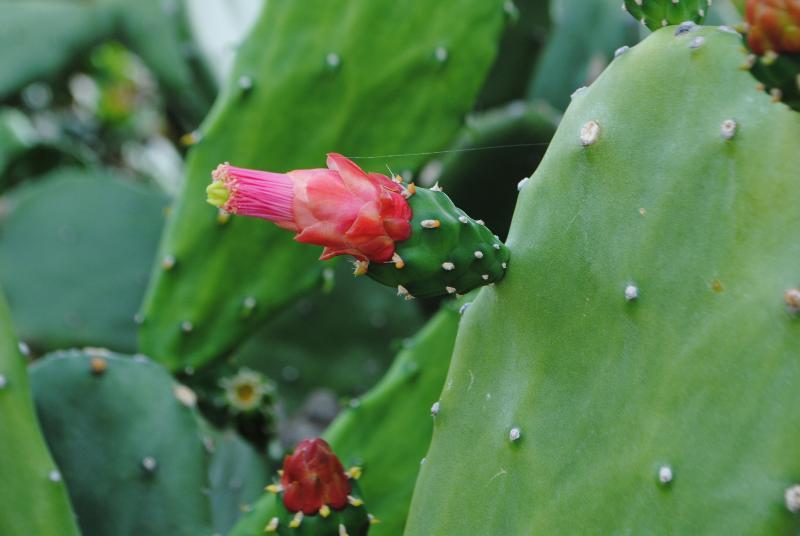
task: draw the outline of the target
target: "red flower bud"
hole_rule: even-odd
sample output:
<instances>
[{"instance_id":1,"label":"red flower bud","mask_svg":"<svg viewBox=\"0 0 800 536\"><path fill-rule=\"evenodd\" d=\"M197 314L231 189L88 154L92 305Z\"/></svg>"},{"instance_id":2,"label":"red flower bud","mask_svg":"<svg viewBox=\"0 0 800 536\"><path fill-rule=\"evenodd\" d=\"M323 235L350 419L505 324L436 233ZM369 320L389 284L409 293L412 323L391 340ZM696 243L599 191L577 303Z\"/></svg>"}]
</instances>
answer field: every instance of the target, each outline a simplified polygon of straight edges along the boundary
<instances>
[{"instance_id":1,"label":"red flower bud","mask_svg":"<svg viewBox=\"0 0 800 536\"><path fill-rule=\"evenodd\" d=\"M763 54L768 51L792 53L800 53L800 0L747 0L746 9L746 19L750 27L748 34L748 42L752 50L758 54Z\"/></svg>"},{"instance_id":2,"label":"red flower bud","mask_svg":"<svg viewBox=\"0 0 800 536\"><path fill-rule=\"evenodd\" d=\"M351 161L339 154L330 154L327 161L328 169L296 170L283 174L244 169L222 164L213 173L213 183L207 188L209 202L231 213L258 217L269 220L286 229L294 231L296 241L324 246L321 260L348 253L362 261L388 262L395 252L395 243L407 239L411 232L411 209L402 194L402 187L383 175L375 173L367 174Z\"/></svg>"},{"instance_id":3,"label":"red flower bud","mask_svg":"<svg viewBox=\"0 0 800 536\"><path fill-rule=\"evenodd\" d=\"M351 484L340 461L332 451L327 442L320 438L304 440L298 444L293 454L285 457L281 479L281 487L284 491L283 500L285 507L291 512L301 512L305 515L314 515L325 505L337 510L342 509L348 505L348 496L351 491Z\"/></svg>"}]
</instances>

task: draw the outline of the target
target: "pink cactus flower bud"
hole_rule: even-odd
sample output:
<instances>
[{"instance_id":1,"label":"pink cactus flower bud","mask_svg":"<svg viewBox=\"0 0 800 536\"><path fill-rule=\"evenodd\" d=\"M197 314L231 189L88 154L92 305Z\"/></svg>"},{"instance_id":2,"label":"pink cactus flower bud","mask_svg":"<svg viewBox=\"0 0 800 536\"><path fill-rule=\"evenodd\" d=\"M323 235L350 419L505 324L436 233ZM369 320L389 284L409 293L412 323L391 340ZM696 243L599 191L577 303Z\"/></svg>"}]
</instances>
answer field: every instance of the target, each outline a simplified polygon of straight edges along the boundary
<instances>
[{"instance_id":1,"label":"pink cactus flower bud","mask_svg":"<svg viewBox=\"0 0 800 536\"><path fill-rule=\"evenodd\" d=\"M328 154L327 169L294 170L284 174L239 168L223 163L212 173L213 181L207 189L209 203L233 214L252 216L272 221L281 227L296 232L295 241L324 246L321 261L339 255L351 255L362 261L389 262L395 252L395 243L407 239L411 233L410 220L413 212L402 194L403 187L381 174L365 172L353 162L339 154Z\"/></svg>"},{"instance_id":2,"label":"pink cactus flower bud","mask_svg":"<svg viewBox=\"0 0 800 536\"><path fill-rule=\"evenodd\" d=\"M328 443L320 438L303 440L296 448L293 454L285 457L281 479L281 486L284 491L283 503L290 512L302 511L306 515L313 515L326 505L337 510L345 508L348 503L348 496L351 491L351 484L340 461L332 451Z\"/></svg>"}]
</instances>

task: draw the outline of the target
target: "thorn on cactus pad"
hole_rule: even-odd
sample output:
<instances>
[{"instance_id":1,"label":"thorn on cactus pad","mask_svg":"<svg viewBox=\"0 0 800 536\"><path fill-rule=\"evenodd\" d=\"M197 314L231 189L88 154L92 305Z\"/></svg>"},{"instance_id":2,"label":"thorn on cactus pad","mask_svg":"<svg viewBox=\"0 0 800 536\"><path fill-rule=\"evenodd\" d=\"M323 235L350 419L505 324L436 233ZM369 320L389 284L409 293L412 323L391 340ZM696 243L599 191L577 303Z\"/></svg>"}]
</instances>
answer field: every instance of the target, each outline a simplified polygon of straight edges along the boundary
<instances>
[{"instance_id":1,"label":"thorn on cactus pad","mask_svg":"<svg viewBox=\"0 0 800 536\"><path fill-rule=\"evenodd\" d=\"M479 220L475 220L475 222L476 224L485 226L485 222L481 219L477 219Z\"/></svg>"},{"instance_id":2,"label":"thorn on cactus pad","mask_svg":"<svg viewBox=\"0 0 800 536\"><path fill-rule=\"evenodd\" d=\"M338 53L333 52L329 52L326 56L325 62L328 68L335 71L340 67L341 63L341 58Z\"/></svg>"},{"instance_id":3,"label":"thorn on cactus pad","mask_svg":"<svg viewBox=\"0 0 800 536\"><path fill-rule=\"evenodd\" d=\"M455 265L453 262L447 261L441 264L442 269L446 271L451 271L455 269Z\"/></svg>"},{"instance_id":4,"label":"thorn on cactus pad","mask_svg":"<svg viewBox=\"0 0 800 536\"><path fill-rule=\"evenodd\" d=\"M464 215L462 215L458 217L458 220L463 224L467 224L469 221L468 217Z\"/></svg>"},{"instance_id":5,"label":"thorn on cactus pad","mask_svg":"<svg viewBox=\"0 0 800 536\"><path fill-rule=\"evenodd\" d=\"M279 518L276 517L272 517L264 529L264 532L270 533L273 532L277 532L277 531L279 524Z\"/></svg>"},{"instance_id":6,"label":"thorn on cactus pad","mask_svg":"<svg viewBox=\"0 0 800 536\"><path fill-rule=\"evenodd\" d=\"M357 480L361 478L363 472L361 467L359 466L353 466L346 471L347 476L353 480Z\"/></svg>"},{"instance_id":7,"label":"thorn on cactus pad","mask_svg":"<svg viewBox=\"0 0 800 536\"><path fill-rule=\"evenodd\" d=\"M638 287L632 284L626 286L624 293L626 301L632 301L638 299L639 295Z\"/></svg>"},{"instance_id":8,"label":"thorn on cactus pad","mask_svg":"<svg viewBox=\"0 0 800 536\"><path fill-rule=\"evenodd\" d=\"M8 383L8 381L5 375L0 374L0 390L4 389L7 387Z\"/></svg>"},{"instance_id":9,"label":"thorn on cactus pad","mask_svg":"<svg viewBox=\"0 0 800 536\"><path fill-rule=\"evenodd\" d=\"M696 37L691 41L689 46L691 50L696 50L702 47L705 43L705 39L703 36L700 36Z\"/></svg>"},{"instance_id":10,"label":"thorn on cactus pad","mask_svg":"<svg viewBox=\"0 0 800 536\"><path fill-rule=\"evenodd\" d=\"M400 256L400 255L395 252L392 257L392 259L391 259L394 264L396 269L400 269L404 268L405 264L403 260Z\"/></svg>"},{"instance_id":11,"label":"thorn on cactus pad","mask_svg":"<svg viewBox=\"0 0 800 536\"><path fill-rule=\"evenodd\" d=\"M521 432L520 428L516 427L513 427L509 432L509 440L512 442L517 442L521 437Z\"/></svg>"},{"instance_id":12,"label":"thorn on cactus pad","mask_svg":"<svg viewBox=\"0 0 800 536\"><path fill-rule=\"evenodd\" d=\"M679 36L692 32L698 29L698 26L692 21L685 21L680 24L676 29L674 35Z\"/></svg>"},{"instance_id":13,"label":"thorn on cactus pad","mask_svg":"<svg viewBox=\"0 0 800 536\"><path fill-rule=\"evenodd\" d=\"M144 318L143 314L139 313L136 313L133 318L135 324L138 325L142 325L144 322Z\"/></svg>"},{"instance_id":14,"label":"thorn on cactus pad","mask_svg":"<svg viewBox=\"0 0 800 536\"><path fill-rule=\"evenodd\" d=\"M437 401L431 406L431 415L432 417L436 417L439 413L440 409L440 403L441 402Z\"/></svg>"},{"instance_id":15,"label":"thorn on cactus pad","mask_svg":"<svg viewBox=\"0 0 800 536\"><path fill-rule=\"evenodd\" d=\"M436 219L425 219L427 220L422 220L420 224L423 228L430 229L435 229L440 228L441 224L440 220Z\"/></svg>"},{"instance_id":16,"label":"thorn on cactus pad","mask_svg":"<svg viewBox=\"0 0 800 536\"><path fill-rule=\"evenodd\" d=\"M621 56L630 50L630 48L628 45L617 48L614 53L614 58L617 58Z\"/></svg>"},{"instance_id":17,"label":"thorn on cactus pad","mask_svg":"<svg viewBox=\"0 0 800 536\"><path fill-rule=\"evenodd\" d=\"M496 243L492 245L495 250L499 250L501 249L501 245L497 243Z\"/></svg>"},{"instance_id":18,"label":"thorn on cactus pad","mask_svg":"<svg viewBox=\"0 0 800 536\"><path fill-rule=\"evenodd\" d=\"M409 185L404 189L402 193L403 197L407 199L409 198L416 193L416 187L414 183L409 183Z\"/></svg>"},{"instance_id":19,"label":"thorn on cactus pad","mask_svg":"<svg viewBox=\"0 0 800 536\"><path fill-rule=\"evenodd\" d=\"M600 131L600 127L597 121L591 120L585 124L581 129L580 134L580 141L583 146L587 147L594 144L598 139Z\"/></svg>"},{"instance_id":20,"label":"thorn on cactus pad","mask_svg":"<svg viewBox=\"0 0 800 536\"><path fill-rule=\"evenodd\" d=\"M244 92L250 91L253 87L253 79L249 76L243 75L238 78L237 83L240 89Z\"/></svg>"},{"instance_id":21,"label":"thorn on cactus pad","mask_svg":"<svg viewBox=\"0 0 800 536\"><path fill-rule=\"evenodd\" d=\"M370 513L368 513L367 516L368 516L369 524L372 525L378 524L380 523L380 519L377 518L377 517Z\"/></svg>"},{"instance_id":22,"label":"thorn on cactus pad","mask_svg":"<svg viewBox=\"0 0 800 536\"><path fill-rule=\"evenodd\" d=\"M658 479L660 484L665 485L671 483L674 477L672 469L669 465L662 465L658 471Z\"/></svg>"},{"instance_id":23,"label":"thorn on cactus pad","mask_svg":"<svg viewBox=\"0 0 800 536\"><path fill-rule=\"evenodd\" d=\"M144 472L148 474L151 474L155 472L157 468L157 461L151 456L145 456L141 462L141 466Z\"/></svg>"},{"instance_id":24,"label":"thorn on cactus pad","mask_svg":"<svg viewBox=\"0 0 800 536\"><path fill-rule=\"evenodd\" d=\"M196 130L181 136L179 142L184 146L192 146L198 144L203 139L203 135L201 131Z\"/></svg>"},{"instance_id":25,"label":"thorn on cactus pad","mask_svg":"<svg viewBox=\"0 0 800 536\"><path fill-rule=\"evenodd\" d=\"M319 510L319 513L322 518L326 518L330 516L331 511L330 507L327 505L322 505Z\"/></svg>"},{"instance_id":26,"label":"thorn on cactus pad","mask_svg":"<svg viewBox=\"0 0 800 536\"><path fill-rule=\"evenodd\" d=\"M792 513L796 513L800 512L800 485L796 484L785 490L784 496L786 508Z\"/></svg>"},{"instance_id":27,"label":"thorn on cactus pad","mask_svg":"<svg viewBox=\"0 0 800 536\"><path fill-rule=\"evenodd\" d=\"M108 363L106 359L102 357L92 357L90 361L90 367L91 373L97 376L102 375L106 371L108 367Z\"/></svg>"},{"instance_id":28,"label":"thorn on cactus pad","mask_svg":"<svg viewBox=\"0 0 800 536\"><path fill-rule=\"evenodd\" d=\"M488 281L490 279L490 275L488 274L482 274L481 277L484 281Z\"/></svg>"},{"instance_id":29,"label":"thorn on cactus pad","mask_svg":"<svg viewBox=\"0 0 800 536\"><path fill-rule=\"evenodd\" d=\"M186 386L181 384L175 384L173 387L173 393L177 400L183 405L187 407L191 408L195 407L197 400L197 396L193 390Z\"/></svg>"},{"instance_id":30,"label":"thorn on cactus pad","mask_svg":"<svg viewBox=\"0 0 800 536\"><path fill-rule=\"evenodd\" d=\"M351 506L355 507L359 507L363 505L364 503L362 499L354 497L355 496L349 495L347 497L347 501Z\"/></svg>"},{"instance_id":31,"label":"thorn on cactus pad","mask_svg":"<svg viewBox=\"0 0 800 536\"><path fill-rule=\"evenodd\" d=\"M781 89L777 88L773 88L770 90L771 102L776 103L777 103L782 101L783 93Z\"/></svg>"},{"instance_id":32,"label":"thorn on cactus pad","mask_svg":"<svg viewBox=\"0 0 800 536\"><path fill-rule=\"evenodd\" d=\"M344 524L339 524L338 529L339 536L349 536L349 535L346 528Z\"/></svg>"},{"instance_id":33,"label":"thorn on cactus pad","mask_svg":"<svg viewBox=\"0 0 800 536\"><path fill-rule=\"evenodd\" d=\"M181 330L185 333L187 334L193 331L194 327L191 321L186 320L181 323Z\"/></svg>"},{"instance_id":34,"label":"thorn on cactus pad","mask_svg":"<svg viewBox=\"0 0 800 536\"><path fill-rule=\"evenodd\" d=\"M281 493L284 489L278 484L273 484L275 483L268 485L265 487L265 491L266 491L273 494L277 494Z\"/></svg>"},{"instance_id":35,"label":"thorn on cactus pad","mask_svg":"<svg viewBox=\"0 0 800 536\"><path fill-rule=\"evenodd\" d=\"M55 470L51 470L48 474L48 479L52 482L56 483L61 482L62 478L62 477L61 473L57 470L53 469Z\"/></svg>"},{"instance_id":36,"label":"thorn on cactus pad","mask_svg":"<svg viewBox=\"0 0 800 536\"><path fill-rule=\"evenodd\" d=\"M369 261L365 260L354 260L353 263L354 266L353 275L358 277L364 275L368 272L369 265Z\"/></svg>"},{"instance_id":37,"label":"thorn on cactus pad","mask_svg":"<svg viewBox=\"0 0 800 536\"><path fill-rule=\"evenodd\" d=\"M455 287L447 286L446 285L445 289L448 294L455 294L457 293L457 289Z\"/></svg>"},{"instance_id":38,"label":"thorn on cactus pad","mask_svg":"<svg viewBox=\"0 0 800 536\"><path fill-rule=\"evenodd\" d=\"M473 255L477 259L482 259L484 256L483 252L479 250L476 250Z\"/></svg>"},{"instance_id":39,"label":"thorn on cactus pad","mask_svg":"<svg viewBox=\"0 0 800 536\"><path fill-rule=\"evenodd\" d=\"M518 192L521 192L522 190L529 181L529 178L527 177L525 178L524 178L518 182L517 187Z\"/></svg>"},{"instance_id":40,"label":"thorn on cactus pad","mask_svg":"<svg viewBox=\"0 0 800 536\"><path fill-rule=\"evenodd\" d=\"M304 517L304 515L302 511L298 511L300 512L296 512L292 519L289 523L289 527L292 528L296 528L300 527Z\"/></svg>"},{"instance_id":41,"label":"thorn on cactus pad","mask_svg":"<svg viewBox=\"0 0 800 536\"><path fill-rule=\"evenodd\" d=\"M409 295L409 291L403 286L402 285L398 285L397 290L397 295L400 296L407 296Z\"/></svg>"},{"instance_id":42,"label":"thorn on cactus pad","mask_svg":"<svg viewBox=\"0 0 800 536\"><path fill-rule=\"evenodd\" d=\"M727 119L722 123L720 131L721 134L724 139L728 140L732 139L735 135L737 130L737 124L735 120L731 119Z\"/></svg>"},{"instance_id":43,"label":"thorn on cactus pad","mask_svg":"<svg viewBox=\"0 0 800 536\"><path fill-rule=\"evenodd\" d=\"M176 261L175 257L171 255L168 255L163 258L161 265L162 267L165 271L169 271L171 270L175 267Z\"/></svg>"},{"instance_id":44,"label":"thorn on cactus pad","mask_svg":"<svg viewBox=\"0 0 800 536\"><path fill-rule=\"evenodd\" d=\"M441 46L440 46L435 49L434 53L435 59L441 63L446 62L449 56L447 49Z\"/></svg>"},{"instance_id":45,"label":"thorn on cactus pad","mask_svg":"<svg viewBox=\"0 0 800 536\"><path fill-rule=\"evenodd\" d=\"M442 188L439 184L438 181L429 189L432 191L440 192L444 190Z\"/></svg>"},{"instance_id":46,"label":"thorn on cactus pad","mask_svg":"<svg viewBox=\"0 0 800 536\"><path fill-rule=\"evenodd\" d=\"M18 349L21 354L26 357L30 357L31 356L31 352L30 348L27 343L23 341L19 341L18 344Z\"/></svg>"}]
</instances>

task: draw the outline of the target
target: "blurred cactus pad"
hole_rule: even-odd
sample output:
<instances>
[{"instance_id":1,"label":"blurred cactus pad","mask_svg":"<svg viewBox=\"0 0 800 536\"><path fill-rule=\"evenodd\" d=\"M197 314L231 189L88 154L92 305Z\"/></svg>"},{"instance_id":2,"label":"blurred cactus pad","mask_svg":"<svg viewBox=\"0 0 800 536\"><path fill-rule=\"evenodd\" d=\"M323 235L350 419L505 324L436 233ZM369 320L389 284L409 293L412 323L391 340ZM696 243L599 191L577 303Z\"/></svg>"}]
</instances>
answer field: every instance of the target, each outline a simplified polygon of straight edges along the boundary
<instances>
[{"instance_id":1,"label":"blurred cactus pad","mask_svg":"<svg viewBox=\"0 0 800 536\"><path fill-rule=\"evenodd\" d=\"M800 481L800 459L796 455L800 413L794 403L799 382L800 323L796 315L800 292L792 291L800 281L800 244L789 232L800 225L800 154L792 140L800 140L800 116L756 89L752 76L739 68L744 59L740 37L724 29L707 28L684 32L668 26L618 57L591 87L576 94L540 167L522 189L508 240L513 262L503 283L483 289L462 320L430 447L416 487L405 534L658 533L795 533L800 527L796 484Z\"/></svg>"}]
</instances>

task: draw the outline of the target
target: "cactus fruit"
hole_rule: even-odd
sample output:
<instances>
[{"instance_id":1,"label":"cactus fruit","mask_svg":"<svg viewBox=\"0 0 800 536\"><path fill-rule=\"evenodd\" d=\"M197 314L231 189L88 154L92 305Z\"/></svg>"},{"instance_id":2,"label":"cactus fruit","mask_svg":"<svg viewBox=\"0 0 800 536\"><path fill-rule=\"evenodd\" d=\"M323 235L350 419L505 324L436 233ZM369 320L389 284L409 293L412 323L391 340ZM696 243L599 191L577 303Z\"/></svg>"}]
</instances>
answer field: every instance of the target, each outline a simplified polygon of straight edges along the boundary
<instances>
[{"instance_id":1,"label":"cactus fruit","mask_svg":"<svg viewBox=\"0 0 800 536\"><path fill-rule=\"evenodd\" d=\"M382 174L365 172L351 161L338 154L329 154L328 169L298 170L283 174L244 169L222 164L213 172L213 182L207 187L208 202L227 212L258 217L276 223L279 227L296 232L295 241L325 246L320 261L344 254L355 257L355 275L366 274L409 298L461 293L501 280L508 263L508 250L483 224L473 220L457 209L440 188L422 189L410 184L406 188L400 177L392 180Z\"/></svg>"},{"instance_id":2,"label":"cactus fruit","mask_svg":"<svg viewBox=\"0 0 800 536\"><path fill-rule=\"evenodd\" d=\"M62 168L17 188L4 197L5 215L0 220L0 280L6 289L20 338L38 352L73 346L101 345L120 350L134 350L136 345L136 328L134 317L144 294L147 277L153 261L164 219L163 210L167 200L156 188L121 178L110 170L91 171Z\"/></svg>"},{"instance_id":3,"label":"cactus fruit","mask_svg":"<svg viewBox=\"0 0 800 536\"><path fill-rule=\"evenodd\" d=\"M346 471L328 443L320 438L301 440L292 454L286 456L276 482L267 486L267 490L274 496L262 499L256 507L259 513L265 516L265 521L258 516L251 515L240 523L231 534L247 535L265 533L318 536L365 536L373 519L366 511L356 482L361 471L357 466Z\"/></svg>"},{"instance_id":4,"label":"cactus fruit","mask_svg":"<svg viewBox=\"0 0 800 536\"><path fill-rule=\"evenodd\" d=\"M685 22L693 22L697 24L702 24L709 8L712 4L712 0L624 0L624 7L633 17L651 30L656 30L665 26L679 24Z\"/></svg>"},{"instance_id":5,"label":"cactus fruit","mask_svg":"<svg viewBox=\"0 0 800 536\"><path fill-rule=\"evenodd\" d=\"M61 474L51 458L36 419L23 358L11 326L11 320L3 296L0 292L0 438L0 483L0 502L3 510L0 516L0 534L11 536L23 536L37 534L57 534L67 536L75 536L79 534Z\"/></svg>"},{"instance_id":6,"label":"cactus fruit","mask_svg":"<svg viewBox=\"0 0 800 536\"><path fill-rule=\"evenodd\" d=\"M754 75L765 85L765 89L777 100L781 100L796 110L800 111L800 0L748 0L746 4L746 18L748 25L747 42L755 56L750 57L745 65L750 67Z\"/></svg>"},{"instance_id":7,"label":"cactus fruit","mask_svg":"<svg viewBox=\"0 0 800 536\"><path fill-rule=\"evenodd\" d=\"M189 152L185 188L163 236L160 257L175 259L175 270L167 271L157 265L144 306L140 340L142 350L172 368L199 367L226 354L279 310L318 283L321 270L314 248L299 246L278 229L239 217L228 221L205 204L202 196L211 169L226 159L243 167L284 171L309 167L322 155L334 148L351 155L424 152L442 148L460 127L495 56L505 17L504 0L443 0L419 9L419 4L387 0L352 2L347 0L269 1L237 54L236 65L211 114L192 138L199 143ZM423 154L390 159L392 167L400 171L419 167ZM414 44L398 55L398 43ZM391 35L392 39L376 40L375 35ZM193 330L180 330L185 321ZM401 87L403 99L396 99Z\"/></svg>"},{"instance_id":8,"label":"cactus fruit","mask_svg":"<svg viewBox=\"0 0 800 536\"><path fill-rule=\"evenodd\" d=\"M463 294L481 286L491 284L502 280L508 267L509 249L479 220L474 220L458 209L441 189L435 187L430 189L412 188L413 193L408 200L413 212L411 223L412 231L410 238L397 244L395 261L391 263L370 263L366 268L366 274L380 283L397 288L399 294L408 299L415 297L431 297L446 294Z\"/></svg>"},{"instance_id":9,"label":"cactus fruit","mask_svg":"<svg viewBox=\"0 0 800 536\"><path fill-rule=\"evenodd\" d=\"M99 349L65 351L46 356L29 367L36 408L46 438L61 469L84 536L115 534L167 534L184 535L211 534L213 528L222 532L235 520L240 504L234 512L224 512L224 521L219 522L212 516L231 501L220 496L218 481L233 482L233 475L226 477L219 472L236 464L214 463L216 444L214 433L195 412L196 396L186 387L176 383L163 367L141 356L130 358ZM230 491L242 500L252 499L239 495L242 490L254 491L250 481L262 482L266 475L257 455L239 452L239 456L250 461L248 472L236 475L238 488ZM240 443L236 449L253 450Z\"/></svg>"},{"instance_id":10,"label":"cactus fruit","mask_svg":"<svg viewBox=\"0 0 800 536\"><path fill-rule=\"evenodd\" d=\"M418 470L429 444L433 428L430 409L439 396L446 376L460 317L458 311L462 304L458 299L447 303L425 326L415 337L407 342L382 380L364 396L355 400L338 416L325 433L325 437L346 465L362 467L362 473L358 483L369 502L369 510L381 521L370 529L371 536L391 536L402 534ZM248 536L262 529L271 518L275 506L274 496L267 496L258 501L251 512L241 520L230 536Z\"/></svg>"},{"instance_id":11,"label":"cactus fruit","mask_svg":"<svg viewBox=\"0 0 800 536\"><path fill-rule=\"evenodd\" d=\"M798 532L800 460L797 454L800 323L789 308L800 280L800 243L790 230L800 228L800 157L795 140L800 139L800 115L754 91L752 77L738 68L745 57L739 36L713 27L675 36L674 27L657 31L614 61L592 86L574 98L538 170L521 191L508 240L514 263L502 284L482 289L462 319L429 450L414 493L405 535L496 534L788 534Z\"/></svg>"}]
</instances>

